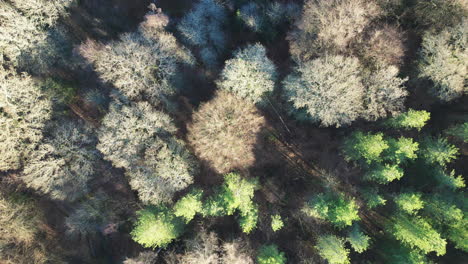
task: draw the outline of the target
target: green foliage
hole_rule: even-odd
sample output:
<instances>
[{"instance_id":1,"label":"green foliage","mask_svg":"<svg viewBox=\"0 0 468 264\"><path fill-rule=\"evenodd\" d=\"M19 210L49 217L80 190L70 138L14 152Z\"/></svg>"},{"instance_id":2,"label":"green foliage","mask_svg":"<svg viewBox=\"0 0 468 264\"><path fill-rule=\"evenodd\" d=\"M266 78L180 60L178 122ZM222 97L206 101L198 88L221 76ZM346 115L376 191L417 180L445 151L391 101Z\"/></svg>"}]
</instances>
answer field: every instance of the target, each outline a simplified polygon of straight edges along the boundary
<instances>
[{"instance_id":1,"label":"green foliage","mask_svg":"<svg viewBox=\"0 0 468 264\"><path fill-rule=\"evenodd\" d=\"M419 146L418 142L414 142L412 138L407 138L401 137L397 140L392 138L388 139L388 143L389 147L384 154L385 158L396 164L400 164L405 162L408 160L413 160L417 158L417 153Z\"/></svg>"},{"instance_id":2,"label":"green foliage","mask_svg":"<svg viewBox=\"0 0 468 264\"><path fill-rule=\"evenodd\" d=\"M241 229L244 233L248 234L255 229L257 224L258 218L258 206L255 204L249 206L249 207L246 212L245 209L240 211L239 224L241 228Z\"/></svg>"},{"instance_id":3,"label":"green foliage","mask_svg":"<svg viewBox=\"0 0 468 264\"><path fill-rule=\"evenodd\" d=\"M458 175L458 177L455 173L455 170L450 171L450 173L448 173L443 169L445 168L435 168L431 171L437 181L441 184L453 190L465 188L466 186L464 179L462 175Z\"/></svg>"},{"instance_id":4,"label":"green foliage","mask_svg":"<svg viewBox=\"0 0 468 264\"><path fill-rule=\"evenodd\" d=\"M395 202L399 209L403 210L404 211L409 214L416 214L418 210L422 209L423 208L425 203L422 199L422 194L420 193L416 193L412 192L414 193L402 193L395 197Z\"/></svg>"},{"instance_id":5,"label":"green foliage","mask_svg":"<svg viewBox=\"0 0 468 264\"><path fill-rule=\"evenodd\" d=\"M276 245L272 244L270 245L264 245L260 248L258 253L257 256L257 260L258 264L285 264L287 260L284 253L279 251Z\"/></svg>"},{"instance_id":6,"label":"green foliage","mask_svg":"<svg viewBox=\"0 0 468 264\"><path fill-rule=\"evenodd\" d=\"M448 102L462 96L468 92L468 89L466 84L468 71L468 52L465 50L468 45L468 40L466 32L468 25L468 20L453 28L447 29L436 35L429 31L423 38L422 47L419 53L419 77L423 79L427 79L431 81L430 92L439 98L442 102Z\"/></svg>"},{"instance_id":7,"label":"green foliage","mask_svg":"<svg viewBox=\"0 0 468 264\"><path fill-rule=\"evenodd\" d=\"M415 216L411 216L401 213L392 217L392 219L388 230L395 238L411 248L416 248L420 250L424 253L435 252L438 256L446 254L446 241L440 235L425 219Z\"/></svg>"},{"instance_id":8,"label":"green foliage","mask_svg":"<svg viewBox=\"0 0 468 264\"><path fill-rule=\"evenodd\" d=\"M426 264L430 263L426 257L422 252L417 249L413 249L409 247L405 246L400 243L391 241L393 243L385 243L383 248L381 250L383 257L387 262L384 263L401 264Z\"/></svg>"},{"instance_id":9,"label":"green foliage","mask_svg":"<svg viewBox=\"0 0 468 264\"><path fill-rule=\"evenodd\" d=\"M387 164L383 165L378 164L365 173L364 178L371 181L374 181L381 184L386 184L391 182L395 180L398 180L404 176L404 173L402 169L396 165L391 165Z\"/></svg>"},{"instance_id":10,"label":"green foliage","mask_svg":"<svg viewBox=\"0 0 468 264\"><path fill-rule=\"evenodd\" d=\"M406 112L388 119L385 123L387 126L398 129L404 129L406 130L413 129L421 130L425 126L427 122L430 118L430 113L423 110L420 111L416 110L410 109Z\"/></svg>"},{"instance_id":11,"label":"green foliage","mask_svg":"<svg viewBox=\"0 0 468 264\"><path fill-rule=\"evenodd\" d=\"M157 207L151 206L137 212L137 220L134 228L131 233L133 240L147 248L165 247L182 234L184 226L184 222L175 216L172 211L165 206L162 205Z\"/></svg>"},{"instance_id":12,"label":"green foliage","mask_svg":"<svg viewBox=\"0 0 468 264\"><path fill-rule=\"evenodd\" d=\"M327 260L331 264L346 264L350 263L349 256L349 250L345 246L344 240L333 235L328 235L324 236L320 236L317 241L316 249L318 250L318 254L323 258Z\"/></svg>"},{"instance_id":13,"label":"green foliage","mask_svg":"<svg viewBox=\"0 0 468 264\"><path fill-rule=\"evenodd\" d=\"M443 166L455 159L458 153L458 148L448 142L446 138L440 137L435 138L431 137L426 137L421 144L420 156L426 163L431 164Z\"/></svg>"},{"instance_id":14,"label":"green foliage","mask_svg":"<svg viewBox=\"0 0 468 264\"><path fill-rule=\"evenodd\" d=\"M446 196L452 194L447 194L443 196L431 196L426 199L425 202L424 212L428 214L432 223L436 226L445 231L444 234L448 239L454 243L456 248L463 250L468 253L468 220L465 215L465 213L454 204L448 200L451 198Z\"/></svg>"},{"instance_id":15,"label":"green foliage","mask_svg":"<svg viewBox=\"0 0 468 264\"><path fill-rule=\"evenodd\" d=\"M386 199L383 196L378 193L378 189L376 188L365 188L362 192L363 197L366 201L367 202L367 206L369 209L373 209L378 206L387 204L386 203Z\"/></svg>"},{"instance_id":16,"label":"green foliage","mask_svg":"<svg viewBox=\"0 0 468 264\"><path fill-rule=\"evenodd\" d=\"M239 173L229 173L224 176L224 183L214 195L208 198L203 207L203 215L208 216L212 216L233 215L237 209L240 214L240 222L241 228L245 233L249 233L256 227L258 216L258 210L257 206L252 200L256 189L258 189L258 179L243 179Z\"/></svg>"},{"instance_id":17,"label":"green foliage","mask_svg":"<svg viewBox=\"0 0 468 264\"><path fill-rule=\"evenodd\" d=\"M463 222L464 215L463 211L453 204L447 201L445 201L443 197L431 195L425 201L424 211L432 217L430 219L438 224L445 225L452 225Z\"/></svg>"},{"instance_id":18,"label":"green foliage","mask_svg":"<svg viewBox=\"0 0 468 264\"><path fill-rule=\"evenodd\" d=\"M273 91L277 77L276 69L274 63L266 56L266 50L261 44L257 43L238 50L234 54L234 58L226 61L218 83L219 87L232 92L240 97L251 101L257 104L266 104L265 99L266 96Z\"/></svg>"},{"instance_id":19,"label":"green foliage","mask_svg":"<svg viewBox=\"0 0 468 264\"><path fill-rule=\"evenodd\" d=\"M199 189L194 189L177 201L173 208L174 212L176 216L184 218L186 223L190 222L194 217L197 213L201 212L203 208L202 200L203 191Z\"/></svg>"},{"instance_id":20,"label":"green foliage","mask_svg":"<svg viewBox=\"0 0 468 264\"><path fill-rule=\"evenodd\" d=\"M468 143L468 122L464 122L466 123L459 124L451 127L445 131L446 134L454 137L459 140L460 140L465 143Z\"/></svg>"},{"instance_id":21,"label":"green foliage","mask_svg":"<svg viewBox=\"0 0 468 264\"><path fill-rule=\"evenodd\" d=\"M359 130L358 132L354 132L351 136L346 139L344 143L344 153L347 160L359 161L363 161L368 164L370 164L373 162L378 162L382 160L381 154L390 147L384 138L382 133L372 134L365 134Z\"/></svg>"},{"instance_id":22,"label":"green foliage","mask_svg":"<svg viewBox=\"0 0 468 264\"><path fill-rule=\"evenodd\" d=\"M271 227L274 232L275 232L283 228L284 224L282 219L280 215L278 214L271 216Z\"/></svg>"},{"instance_id":23,"label":"green foliage","mask_svg":"<svg viewBox=\"0 0 468 264\"><path fill-rule=\"evenodd\" d=\"M343 228L352 225L352 222L361 219L358 215L358 207L354 199L348 199L342 194L338 194L326 193L324 194L320 194L311 199L307 204L304 209L305 213L310 216L315 217L329 221L338 228Z\"/></svg>"},{"instance_id":24,"label":"green foliage","mask_svg":"<svg viewBox=\"0 0 468 264\"><path fill-rule=\"evenodd\" d=\"M465 252L468 252L468 220L465 216L463 219L459 221L454 223L449 227L448 234L448 239L449 239L455 244L455 248L462 250Z\"/></svg>"},{"instance_id":25,"label":"green foliage","mask_svg":"<svg viewBox=\"0 0 468 264\"><path fill-rule=\"evenodd\" d=\"M358 225L356 224L348 234L347 240L351 245L354 250L358 253L361 253L367 250L370 245L370 237L363 233L360 229Z\"/></svg>"},{"instance_id":26,"label":"green foliage","mask_svg":"<svg viewBox=\"0 0 468 264\"><path fill-rule=\"evenodd\" d=\"M47 78L43 86L46 93L47 92L53 98L58 101L67 104L72 103L74 99L76 99L77 94L77 90L76 87L65 82L52 79L53 78Z\"/></svg>"},{"instance_id":27,"label":"green foliage","mask_svg":"<svg viewBox=\"0 0 468 264\"><path fill-rule=\"evenodd\" d=\"M224 194L223 198L227 214L232 215L236 209L245 212L249 211L253 203L252 200L254 195L254 191L258 188L258 183L257 179L243 179L240 174L234 173L229 173L224 176L225 181L221 188L221 193Z\"/></svg>"}]
</instances>

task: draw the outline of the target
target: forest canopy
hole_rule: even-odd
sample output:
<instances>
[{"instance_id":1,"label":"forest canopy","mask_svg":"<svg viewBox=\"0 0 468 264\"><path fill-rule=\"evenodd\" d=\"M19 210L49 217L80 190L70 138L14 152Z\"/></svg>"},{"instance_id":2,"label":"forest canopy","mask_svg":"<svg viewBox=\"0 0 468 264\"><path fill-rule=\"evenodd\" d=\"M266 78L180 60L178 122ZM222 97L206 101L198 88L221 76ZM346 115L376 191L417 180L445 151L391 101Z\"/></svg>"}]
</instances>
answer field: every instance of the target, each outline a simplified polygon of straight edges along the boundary
<instances>
[{"instance_id":1,"label":"forest canopy","mask_svg":"<svg viewBox=\"0 0 468 264\"><path fill-rule=\"evenodd\" d=\"M112 263L133 264L338 264L361 263L421 264L432 263L451 264L468 263L468 213L466 187L468 144L468 1L462 0L239 0L0 0L0 264Z\"/></svg>"}]
</instances>

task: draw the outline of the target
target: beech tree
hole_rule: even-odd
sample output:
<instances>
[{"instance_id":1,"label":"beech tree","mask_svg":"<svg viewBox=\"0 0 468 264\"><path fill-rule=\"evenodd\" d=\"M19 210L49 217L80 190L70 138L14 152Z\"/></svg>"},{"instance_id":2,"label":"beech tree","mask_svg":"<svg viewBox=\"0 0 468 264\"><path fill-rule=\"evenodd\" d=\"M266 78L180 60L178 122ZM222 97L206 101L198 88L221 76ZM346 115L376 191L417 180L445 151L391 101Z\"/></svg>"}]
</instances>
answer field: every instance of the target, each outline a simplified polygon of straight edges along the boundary
<instances>
[{"instance_id":1,"label":"beech tree","mask_svg":"<svg viewBox=\"0 0 468 264\"><path fill-rule=\"evenodd\" d=\"M12 6L21 11L21 13L36 25L37 25L41 28L45 28L54 26L57 22L60 17L61 16L67 13L67 8L75 4L76 4L75 0L12 0L8 2L10 2Z\"/></svg>"},{"instance_id":2,"label":"beech tree","mask_svg":"<svg viewBox=\"0 0 468 264\"><path fill-rule=\"evenodd\" d=\"M338 228L343 228L352 225L352 222L360 219L358 212L358 207L354 199L348 199L342 194L323 193L317 195L310 200L305 206L304 211L307 215L328 221Z\"/></svg>"},{"instance_id":3,"label":"beech tree","mask_svg":"<svg viewBox=\"0 0 468 264\"><path fill-rule=\"evenodd\" d=\"M223 242L222 247L223 252L222 259L224 263L241 264L253 264L254 262L252 256L252 250L247 242L246 242L239 239L228 242Z\"/></svg>"},{"instance_id":4,"label":"beech tree","mask_svg":"<svg viewBox=\"0 0 468 264\"><path fill-rule=\"evenodd\" d=\"M392 25L385 24L380 26L375 26L370 29L366 30L356 38L355 42L351 46L354 55L360 58L364 62L362 63L370 68L376 68L388 65L390 66L399 67L403 64L406 51L405 42L406 39L404 31L397 27ZM376 1L380 3L385 1Z\"/></svg>"},{"instance_id":5,"label":"beech tree","mask_svg":"<svg viewBox=\"0 0 468 264\"><path fill-rule=\"evenodd\" d=\"M238 50L234 54L234 58L226 61L218 83L219 87L234 93L242 98L249 100L257 104L265 104L266 96L273 91L277 77L276 69L273 63L266 55L266 50L261 44L257 43Z\"/></svg>"},{"instance_id":6,"label":"beech tree","mask_svg":"<svg viewBox=\"0 0 468 264\"><path fill-rule=\"evenodd\" d=\"M220 257L218 253L221 251L219 238L215 232L208 232L204 230L199 230L196 234L194 238L185 241L186 249L184 253L176 257L178 262L178 263L195 264L201 263L212 264L222 263Z\"/></svg>"},{"instance_id":7,"label":"beech tree","mask_svg":"<svg viewBox=\"0 0 468 264\"><path fill-rule=\"evenodd\" d=\"M269 41L273 41L281 27L283 27L300 15L300 7L298 4L291 2L278 2L274 1L258 2L251 2L251 1L244 4L237 10L236 14L239 19L251 30L258 33Z\"/></svg>"},{"instance_id":8,"label":"beech tree","mask_svg":"<svg viewBox=\"0 0 468 264\"><path fill-rule=\"evenodd\" d=\"M89 40L79 47L80 54L93 64L95 70L103 80L112 84L131 100L139 101L144 100L148 101L154 105L165 104L170 106L169 99L176 92L174 85L180 64L190 64L194 62L190 52L180 46L177 42L174 36L166 32L164 28L169 22L167 17L164 14L160 13L150 13L145 16L145 21L141 23L137 31L121 35L118 40L115 40L105 45Z\"/></svg>"},{"instance_id":9,"label":"beech tree","mask_svg":"<svg viewBox=\"0 0 468 264\"><path fill-rule=\"evenodd\" d=\"M73 201L87 193L88 189L87 183L95 173L95 162L99 156L97 152L94 148L96 142L95 138L90 135L90 129L81 124L68 121L61 123L58 120L59 125L51 127L51 136L46 137L36 150L32 154L31 158L25 166L22 177L22 179L28 187L32 188L40 192L48 195L53 199Z\"/></svg>"},{"instance_id":10,"label":"beech tree","mask_svg":"<svg viewBox=\"0 0 468 264\"><path fill-rule=\"evenodd\" d=\"M40 264L51 263L62 263L63 260L55 253L56 249L56 245L52 242L55 238L49 236L41 229L47 224L44 214L40 209L37 202L23 194L17 194L13 195L0 193L0 261L5 264L28 263L36 263Z\"/></svg>"},{"instance_id":11,"label":"beech tree","mask_svg":"<svg viewBox=\"0 0 468 264\"><path fill-rule=\"evenodd\" d=\"M353 57L344 57L339 55L323 57L303 63L299 63L294 73L290 74L283 82L286 98L293 106L292 112L297 119L317 122L324 126L334 126L338 127L350 124L360 117L373 121L391 114L396 114L404 109L404 99L408 95L403 85L407 80L397 77L398 71L395 66L383 67L371 73L365 72L358 59Z\"/></svg>"},{"instance_id":12,"label":"beech tree","mask_svg":"<svg viewBox=\"0 0 468 264\"><path fill-rule=\"evenodd\" d=\"M0 62L5 62L10 65L39 74L44 74L48 72L48 68L58 62L63 63L65 60L65 48L71 50L69 41L65 35L65 29L57 24L59 17L67 15L67 8L74 3L74 1L46 0L13 0L0 2L0 23L2 26L2 33L0 37Z\"/></svg>"},{"instance_id":13,"label":"beech tree","mask_svg":"<svg viewBox=\"0 0 468 264\"><path fill-rule=\"evenodd\" d=\"M151 251L142 251L144 252L140 252L138 256L133 258L126 258L123 262L123 264L139 264L152 263L156 263L156 262L158 258L158 253Z\"/></svg>"},{"instance_id":14,"label":"beech tree","mask_svg":"<svg viewBox=\"0 0 468 264\"><path fill-rule=\"evenodd\" d=\"M254 264L253 260L251 256L251 250L247 244L247 243L240 240L226 241L221 241L215 232L208 232L202 229L202 230L197 231L195 237L186 241L186 249L184 253L176 256L175 255L176 263L193 264L200 264L198 263L211 264L225 263L236 264Z\"/></svg>"},{"instance_id":15,"label":"beech tree","mask_svg":"<svg viewBox=\"0 0 468 264\"><path fill-rule=\"evenodd\" d=\"M160 247L164 248L174 240L178 238L182 233L184 228L184 224L183 220L175 216L171 210L163 205L157 206L159 207L151 206L137 212L137 220L134 228L131 232L132 239L146 248L153 248Z\"/></svg>"},{"instance_id":16,"label":"beech tree","mask_svg":"<svg viewBox=\"0 0 468 264\"><path fill-rule=\"evenodd\" d=\"M273 244L269 245L263 245L259 250L256 258L258 263L261 264L285 264L287 259L286 258L284 253L278 250L277 246Z\"/></svg>"},{"instance_id":17,"label":"beech tree","mask_svg":"<svg viewBox=\"0 0 468 264\"><path fill-rule=\"evenodd\" d=\"M461 22L463 18L467 17L468 13L468 4L463 0L418 0L413 8L415 14L413 18L416 22L419 27L423 29L428 29L435 32L443 30L447 27L455 26Z\"/></svg>"},{"instance_id":18,"label":"beech tree","mask_svg":"<svg viewBox=\"0 0 468 264\"><path fill-rule=\"evenodd\" d=\"M197 3L189 13L185 15L177 26L177 28L186 42L190 45L199 48L199 55L203 63L210 68L212 68L219 64L219 58L223 53L227 44L227 37L223 27L227 18L227 13L224 7L216 0L202 0Z\"/></svg>"},{"instance_id":19,"label":"beech tree","mask_svg":"<svg viewBox=\"0 0 468 264\"><path fill-rule=\"evenodd\" d=\"M42 91L39 83L25 73L17 74L14 70L0 66L0 127L2 127L0 134L0 165L0 171L20 169L24 162L31 154L41 140L45 124L50 118L52 110L52 105L51 101Z\"/></svg>"},{"instance_id":20,"label":"beech tree","mask_svg":"<svg viewBox=\"0 0 468 264\"><path fill-rule=\"evenodd\" d=\"M402 79L398 77L398 68L394 66L389 66L387 67L381 67L374 72L369 73L365 78L363 82L366 88L364 100L364 112L360 115L365 119L371 121L375 121L380 118L384 118L390 115L394 115L398 114L405 109L404 105L404 101L408 93L403 85L408 79Z\"/></svg>"},{"instance_id":21,"label":"beech tree","mask_svg":"<svg viewBox=\"0 0 468 264\"><path fill-rule=\"evenodd\" d=\"M193 121L188 127L188 139L198 157L208 162L211 167L219 173L226 173L238 168L246 168L254 164L255 160L253 149L260 131L265 124L265 121L253 104L239 98L225 91L219 91L212 100L201 105L197 111L193 114Z\"/></svg>"},{"instance_id":22,"label":"beech tree","mask_svg":"<svg viewBox=\"0 0 468 264\"><path fill-rule=\"evenodd\" d=\"M431 93L444 102L448 102L462 96L468 92L467 84L468 54L466 48L468 45L468 38L466 32L468 25L468 20L467 20L453 28L448 28L437 34L429 32L424 36L421 49L419 52L419 77L425 79L432 81Z\"/></svg>"},{"instance_id":23,"label":"beech tree","mask_svg":"<svg viewBox=\"0 0 468 264\"><path fill-rule=\"evenodd\" d=\"M317 241L316 248L320 256L326 260L331 264L346 264L350 263L348 255L349 255L349 250L345 246L344 240L333 235L326 235L324 236L320 236Z\"/></svg>"},{"instance_id":24,"label":"beech tree","mask_svg":"<svg viewBox=\"0 0 468 264\"><path fill-rule=\"evenodd\" d=\"M289 38L293 59L300 61L306 61L326 51L342 51L347 48L348 44L370 24L373 19L380 15L381 11L377 4L373 1L357 0L336 0L324 1L308 0L304 5L302 17L296 24L296 29L291 32Z\"/></svg>"},{"instance_id":25,"label":"beech tree","mask_svg":"<svg viewBox=\"0 0 468 264\"><path fill-rule=\"evenodd\" d=\"M294 106L293 113L299 120L307 120L319 123L324 126L334 126L338 127L349 124L358 118L364 109L362 102L365 95L365 90L360 73L360 66L359 61L355 58L348 58L340 56L330 56L332 57L321 58L307 62L296 68L296 73L289 75L283 83L285 90L286 99Z\"/></svg>"},{"instance_id":26,"label":"beech tree","mask_svg":"<svg viewBox=\"0 0 468 264\"><path fill-rule=\"evenodd\" d=\"M194 158L186 148L183 142L174 136L176 129L170 117L162 112L153 110L150 104L145 102L133 103L120 102L117 100L111 103L109 113L103 118L101 127L98 132L99 140L98 149L104 154L104 158L112 162L114 166L126 169L126 174L129 178L130 186L138 192L139 197L143 202L157 204L161 202L170 202L175 192L182 190L193 182L193 176L198 170L198 166Z\"/></svg>"}]
</instances>

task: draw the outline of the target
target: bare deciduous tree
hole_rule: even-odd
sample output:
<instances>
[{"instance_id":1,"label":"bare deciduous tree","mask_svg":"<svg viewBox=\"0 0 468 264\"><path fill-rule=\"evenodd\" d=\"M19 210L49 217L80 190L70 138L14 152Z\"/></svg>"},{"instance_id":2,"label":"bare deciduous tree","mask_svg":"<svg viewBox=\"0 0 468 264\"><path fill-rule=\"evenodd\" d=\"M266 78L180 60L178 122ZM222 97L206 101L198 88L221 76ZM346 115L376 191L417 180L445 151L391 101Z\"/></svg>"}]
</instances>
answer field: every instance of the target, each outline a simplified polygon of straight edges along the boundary
<instances>
[{"instance_id":1,"label":"bare deciduous tree","mask_svg":"<svg viewBox=\"0 0 468 264\"><path fill-rule=\"evenodd\" d=\"M162 201L170 202L174 193L185 188L193 182L193 176L196 172L198 167L193 157L185 147L184 143L174 137L176 129L168 115L162 112L153 110L150 104L143 102L126 104L115 100L110 107L110 112L104 117L99 133L99 143L97 147L104 155L105 159L110 160L114 166L125 169L131 185L133 189L138 191L139 197L143 202L156 204Z\"/></svg>"},{"instance_id":2,"label":"bare deciduous tree","mask_svg":"<svg viewBox=\"0 0 468 264\"><path fill-rule=\"evenodd\" d=\"M260 116L254 105L235 96L225 91L220 91L212 100L200 106L200 107L193 117L193 123L189 125L189 133L188 138L198 156L199 157L209 162L212 167L220 173L225 173L230 171L235 168L246 168L254 164L255 158L253 151L253 147L257 140L257 135L265 123L264 117Z\"/></svg>"},{"instance_id":3,"label":"bare deciduous tree","mask_svg":"<svg viewBox=\"0 0 468 264\"><path fill-rule=\"evenodd\" d=\"M362 33L372 20L376 18L382 12L374 1L360 0L331 0L327 1L321 0L308 0L305 5L302 17L296 24L296 29L292 31L289 36L292 58L299 61L305 61L315 57L325 51L343 51L348 45L353 38Z\"/></svg>"},{"instance_id":4,"label":"bare deciduous tree","mask_svg":"<svg viewBox=\"0 0 468 264\"><path fill-rule=\"evenodd\" d=\"M46 137L38 149L33 152L31 158L26 165L22 177L27 186L47 195L54 199L73 201L80 197L88 191L88 187L87 183L94 174L95 170L95 162L98 157L98 153L94 148L96 141L90 134L89 128L83 126L83 125L66 121L65 123L52 127L50 136Z\"/></svg>"},{"instance_id":5,"label":"bare deciduous tree","mask_svg":"<svg viewBox=\"0 0 468 264\"><path fill-rule=\"evenodd\" d=\"M18 74L13 70L0 66L0 127L2 127L0 134L0 165L0 171L19 169L24 161L27 159L31 152L42 138L42 132L46 122L50 117L52 109L51 101L47 98L41 90L39 83L34 80L26 73Z\"/></svg>"}]
</instances>

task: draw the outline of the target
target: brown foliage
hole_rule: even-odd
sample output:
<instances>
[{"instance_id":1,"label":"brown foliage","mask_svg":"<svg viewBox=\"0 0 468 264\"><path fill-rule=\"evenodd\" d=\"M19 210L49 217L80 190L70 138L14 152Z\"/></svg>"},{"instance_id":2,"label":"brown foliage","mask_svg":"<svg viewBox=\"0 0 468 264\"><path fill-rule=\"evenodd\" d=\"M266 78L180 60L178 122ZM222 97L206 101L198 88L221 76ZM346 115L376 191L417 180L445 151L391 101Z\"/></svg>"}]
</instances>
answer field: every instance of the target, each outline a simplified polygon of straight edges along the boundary
<instances>
[{"instance_id":1,"label":"brown foliage","mask_svg":"<svg viewBox=\"0 0 468 264\"><path fill-rule=\"evenodd\" d=\"M367 31L359 37L353 47L353 52L356 56L361 58L365 64L389 65L400 66L402 65L406 50L405 43L405 33L395 26L385 25L384 26L373 28Z\"/></svg>"},{"instance_id":2,"label":"brown foliage","mask_svg":"<svg viewBox=\"0 0 468 264\"><path fill-rule=\"evenodd\" d=\"M375 18L381 14L381 9L377 6L375 2L366 0L310 0L305 3L303 17L296 22L296 29L292 31L289 37L291 49L291 53L294 59L301 61L307 60L325 52L341 52L345 50L353 39L364 31L364 30Z\"/></svg>"},{"instance_id":3,"label":"brown foliage","mask_svg":"<svg viewBox=\"0 0 468 264\"><path fill-rule=\"evenodd\" d=\"M197 155L208 162L218 173L225 173L237 168L246 168L252 165L255 161L255 157L253 151L254 145L257 140L257 135L265 124L265 120L259 113L253 104L224 91L220 91L212 100L202 105L193 116L193 123L189 125L188 131L189 131L188 139L194 148Z\"/></svg>"},{"instance_id":4,"label":"brown foliage","mask_svg":"<svg viewBox=\"0 0 468 264\"><path fill-rule=\"evenodd\" d=\"M0 263L5 264L26 264L33 263L37 264L50 263L64 263L52 252L58 249L54 241L55 240L54 233L46 224L43 212L38 209L38 204L34 201L24 196L19 195L11 196L0 193Z\"/></svg>"}]
</instances>

